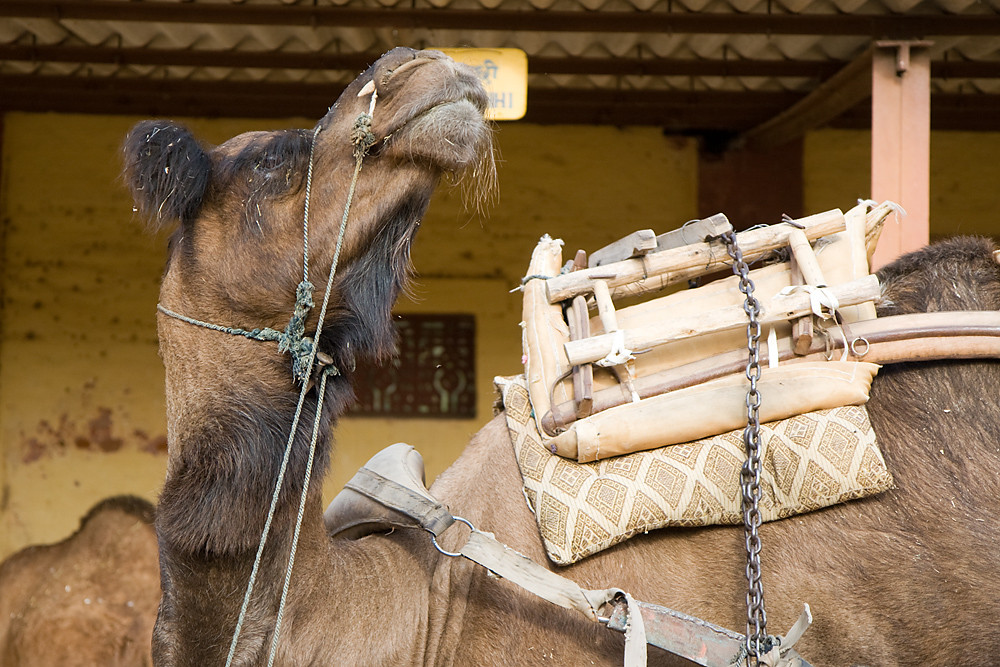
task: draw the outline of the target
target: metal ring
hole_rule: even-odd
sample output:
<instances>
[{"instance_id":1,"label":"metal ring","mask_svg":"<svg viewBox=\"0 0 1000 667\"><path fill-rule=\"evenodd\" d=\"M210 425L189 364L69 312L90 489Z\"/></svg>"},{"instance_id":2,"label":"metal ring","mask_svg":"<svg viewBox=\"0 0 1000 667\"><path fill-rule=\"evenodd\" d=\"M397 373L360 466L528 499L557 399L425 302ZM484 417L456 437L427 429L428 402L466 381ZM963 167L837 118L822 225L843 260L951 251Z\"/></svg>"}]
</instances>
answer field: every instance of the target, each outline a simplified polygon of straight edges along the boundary
<instances>
[{"instance_id":1,"label":"metal ring","mask_svg":"<svg viewBox=\"0 0 1000 667\"><path fill-rule=\"evenodd\" d=\"M452 557L458 557L463 555L459 552L450 552L444 549L437 543L435 534L431 533L431 541L434 546L441 554ZM476 530L472 523L464 518L454 515L453 520L466 524L470 529L474 531Z\"/></svg>"},{"instance_id":2,"label":"metal ring","mask_svg":"<svg viewBox=\"0 0 1000 667\"><path fill-rule=\"evenodd\" d=\"M859 358L863 358L870 350L870 344L868 340L864 337L858 337L853 340L850 345L851 351L853 354ZM856 347L858 341L863 341L864 345L864 351L859 353Z\"/></svg>"}]
</instances>

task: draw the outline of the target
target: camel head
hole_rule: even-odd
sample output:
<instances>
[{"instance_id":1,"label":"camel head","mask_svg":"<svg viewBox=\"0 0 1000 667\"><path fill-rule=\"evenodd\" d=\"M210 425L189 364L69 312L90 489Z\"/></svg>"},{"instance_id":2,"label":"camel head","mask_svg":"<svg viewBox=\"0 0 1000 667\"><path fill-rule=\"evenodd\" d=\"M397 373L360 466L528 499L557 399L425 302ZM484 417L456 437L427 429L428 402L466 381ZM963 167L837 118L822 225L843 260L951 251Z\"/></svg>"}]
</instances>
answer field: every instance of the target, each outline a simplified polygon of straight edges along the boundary
<instances>
[{"instance_id":1,"label":"camel head","mask_svg":"<svg viewBox=\"0 0 1000 667\"><path fill-rule=\"evenodd\" d=\"M370 127L370 145L362 160L342 242L319 349L348 377L356 358L381 358L393 350L395 341L389 310L410 276L409 246L441 175L463 175L489 189L495 177L490 126L483 120L488 98L473 70L438 52L397 48L387 53L351 84L314 129L244 133L216 147L204 147L184 128L167 121L144 121L133 128L124 142L124 178L133 195L136 211L157 226L178 220L161 289L161 306L199 321L248 330L265 327L284 331L292 314L298 283L303 280L303 243L308 238L308 274L315 306L307 319L307 335L315 329L356 166L354 137L365 135L357 120L371 109L373 91L376 96ZM291 387L290 358L278 352L276 346L204 329L161 314L159 321L161 349L171 383L171 362L196 356L201 367L222 376L241 366L266 386ZM308 236L303 235L308 190Z\"/></svg>"}]
</instances>

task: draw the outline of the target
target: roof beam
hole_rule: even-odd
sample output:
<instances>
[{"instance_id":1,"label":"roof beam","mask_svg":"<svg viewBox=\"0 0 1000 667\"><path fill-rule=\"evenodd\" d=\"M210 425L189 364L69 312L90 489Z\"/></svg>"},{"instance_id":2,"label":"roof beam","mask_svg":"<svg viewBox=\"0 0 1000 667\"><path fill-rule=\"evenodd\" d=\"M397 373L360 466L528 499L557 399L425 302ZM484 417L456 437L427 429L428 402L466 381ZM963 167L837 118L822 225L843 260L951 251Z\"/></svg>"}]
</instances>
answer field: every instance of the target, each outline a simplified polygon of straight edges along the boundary
<instances>
[{"instance_id":1,"label":"roof beam","mask_svg":"<svg viewBox=\"0 0 1000 667\"><path fill-rule=\"evenodd\" d=\"M49 62L89 64L113 64L123 66L151 66L214 67L282 69L362 71L377 60L381 54L357 52L343 53L194 49L128 48L96 46L34 45L28 44L0 44L0 61Z\"/></svg>"},{"instance_id":2,"label":"roof beam","mask_svg":"<svg viewBox=\"0 0 1000 667\"><path fill-rule=\"evenodd\" d=\"M881 39L938 36L1000 35L1000 14L885 15L724 13L643 11L620 11L610 12L523 10L375 9L318 5L268 5L188 2L181 3L152 0L129 2L110 0L0 0L0 17L37 18L53 20L95 20L136 22L349 27L391 27L399 29L435 29L554 32L724 34L854 35Z\"/></svg>"},{"instance_id":3,"label":"roof beam","mask_svg":"<svg viewBox=\"0 0 1000 667\"><path fill-rule=\"evenodd\" d=\"M253 118L321 117L344 89L336 84L176 80L97 77L17 75L0 75L0 112L13 111L112 114L147 116L181 116ZM547 88L529 88L526 122L584 124L641 125L662 127L666 132L693 134L747 130L801 100L800 94L781 92L650 91ZM936 94L931 98L933 129L962 129L972 131L1000 131L1000 94ZM836 126L869 128L870 119L864 101L835 121Z\"/></svg>"},{"instance_id":4,"label":"roof beam","mask_svg":"<svg viewBox=\"0 0 1000 667\"><path fill-rule=\"evenodd\" d=\"M806 132L827 123L872 95L872 50L869 48L833 76L822 83L793 105L772 118L742 134L734 144L758 151L773 148L803 136Z\"/></svg>"},{"instance_id":5,"label":"roof beam","mask_svg":"<svg viewBox=\"0 0 1000 667\"><path fill-rule=\"evenodd\" d=\"M0 61L44 63L113 64L123 66L158 66L286 69L358 72L364 70L382 54L374 52L347 53L145 48L127 48L99 46L0 44ZM630 76L722 76L829 79L848 64L844 61L731 59L681 59L642 57L562 57L528 56L528 67L531 74L564 74ZM940 60L931 63L931 76L935 78L1000 78L1000 61Z\"/></svg>"},{"instance_id":6,"label":"roof beam","mask_svg":"<svg viewBox=\"0 0 1000 667\"><path fill-rule=\"evenodd\" d=\"M6 92L0 99L0 111L14 111L124 114L154 116L194 116L276 118L296 116L316 118L324 114L344 88L334 84L139 79L129 78L19 75L0 75L0 88ZM679 132L693 129L726 130L762 120L798 98L796 93L685 91L624 91L589 89L544 89L530 88L525 122L546 123L605 123L623 125L653 125Z\"/></svg>"},{"instance_id":7,"label":"roof beam","mask_svg":"<svg viewBox=\"0 0 1000 667\"><path fill-rule=\"evenodd\" d=\"M0 61L43 62L58 62L62 63L204 67L363 71L380 57L381 53L347 53L139 48L14 44L0 44ZM617 57L528 57L529 73L634 76L744 76L826 78L838 69L839 63L819 60L688 59ZM996 76L1000 76L1000 63L995 63Z\"/></svg>"}]
</instances>

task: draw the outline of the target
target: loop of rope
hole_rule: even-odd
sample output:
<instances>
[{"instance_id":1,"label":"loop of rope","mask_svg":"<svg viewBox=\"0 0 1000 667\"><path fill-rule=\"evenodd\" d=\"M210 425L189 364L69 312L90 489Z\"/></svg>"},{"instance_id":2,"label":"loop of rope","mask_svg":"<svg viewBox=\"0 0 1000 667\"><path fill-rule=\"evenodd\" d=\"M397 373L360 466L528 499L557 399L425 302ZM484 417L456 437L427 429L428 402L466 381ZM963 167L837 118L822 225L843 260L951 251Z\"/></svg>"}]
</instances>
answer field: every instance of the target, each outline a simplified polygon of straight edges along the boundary
<instances>
[{"instance_id":1,"label":"loop of rope","mask_svg":"<svg viewBox=\"0 0 1000 667\"><path fill-rule=\"evenodd\" d=\"M529 275L522 278L519 285L509 290L509 293L513 293L519 291L523 291L525 285L532 280L548 280L551 276L539 274L532 274L534 275Z\"/></svg>"},{"instance_id":2,"label":"loop of rope","mask_svg":"<svg viewBox=\"0 0 1000 667\"><path fill-rule=\"evenodd\" d=\"M303 225L303 283L309 283L309 247L308 243L309 233L308 227L309 213L309 209L311 197L311 187L314 159L314 154L317 136L321 130L321 125L318 125L314 130L310 148L309 160L308 165L304 206Z\"/></svg>"},{"instance_id":3,"label":"loop of rope","mask_svg":"<svg viewBox=\"0 0 1000 667\"><path fill-rule=\"evenodd\" d=\"M310 374L308 361L315 347L314 338L304 335L306 318L314 305L312 297L313 285L305 280L297 286L296 300L292 316L284 332L267 327L249 330L218 325L182 315L158 304L157 311L186 323L221 332L263 342L277 342L279 351L290 354L292 358L292 373L296 381L304 384Z\"/></svg>"},{"instance_id":4,"label":"loop of rope","mask_svg":"<svg viewBox=\"0 0 1000 667\"><path fill-rule=\"evenodd\" d=\"M598 365L604 367L611 367L625 364L635 358L631 351L625 345L625 330L619 329L612 332L612 344L611 349L605 357L595 362Z\"/></svg>"}]
</instances>

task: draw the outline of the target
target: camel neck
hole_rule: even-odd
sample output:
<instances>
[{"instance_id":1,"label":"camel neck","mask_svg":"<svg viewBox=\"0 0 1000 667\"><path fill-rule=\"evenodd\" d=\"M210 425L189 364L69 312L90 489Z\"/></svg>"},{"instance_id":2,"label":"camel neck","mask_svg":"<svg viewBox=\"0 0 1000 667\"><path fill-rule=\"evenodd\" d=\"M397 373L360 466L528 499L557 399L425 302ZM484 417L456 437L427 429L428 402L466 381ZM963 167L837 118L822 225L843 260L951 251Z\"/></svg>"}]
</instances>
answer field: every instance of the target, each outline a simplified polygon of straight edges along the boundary
<instances>
[{"instance_id":1,"label":"camel neck","mask_svg":"<svg viewBox=\"0 0 1000 667\"><path fill-rule=\"evenodd\" d=\"M246 371L223 377L211 374L205 365L167 364L169 467L157 511L157 528L163 546L182 552L221 555L253 555L259 541L282 464L298 399L297 386L282 378L280 388L266 382L267 368L256 374ZM309 448L317 407L316 388L311 389L305 396L285 470L272 523L277 526L293 526L309 458ZM345 402L346 380L335 377L328 387L319 426L319 432L310 483L310 495L320 496L322 480L327 470L331 444L329 434L338 409Z\"/></svg>"}]
</instances>

